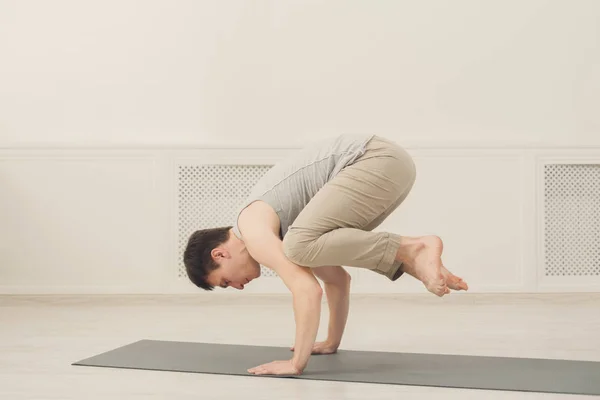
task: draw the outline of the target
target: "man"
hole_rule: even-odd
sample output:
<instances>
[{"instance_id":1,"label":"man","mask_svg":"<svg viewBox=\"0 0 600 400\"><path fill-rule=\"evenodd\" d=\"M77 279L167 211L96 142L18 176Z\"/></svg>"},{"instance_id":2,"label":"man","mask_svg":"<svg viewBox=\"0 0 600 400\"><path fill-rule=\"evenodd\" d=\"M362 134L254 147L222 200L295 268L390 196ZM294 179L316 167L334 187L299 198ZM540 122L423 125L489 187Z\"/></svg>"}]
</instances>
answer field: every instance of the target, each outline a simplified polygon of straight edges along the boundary
<instances>
[{"instance_id":1,"label":"man","mask_svg":"<svg viewBox=\"0 0 600 400\"><path fill-rule=\"evenodd\" d=\"M276 361L249 369L252 374L299 375L307 365L310 355L334 353L340 344L349 309L350 276L342 266L366 268L395 282L404 272L421 281L430 292L440 297L454 290L468 290L466 282L446 270L441 261L443 245L438 236L410 237L387 232L372 232L376 227L391 214L406 197L414 184L416 175L414 163L408 153L392 141L376 135L351 136L343 135L318 142L299 151L269 170L254 187L246 201L240 207L237 219L232 226L201 230L192 234L184 254L184 261L189 278L198 287L211 291L215 287L243 289L245 285L260 276L260 264L274 270L292 293L296 327L294 354L291 360ZM323 282L330 312L327 341L315 343L321 312L322 289L316 278Z\"/></svg>"}]
</instances>

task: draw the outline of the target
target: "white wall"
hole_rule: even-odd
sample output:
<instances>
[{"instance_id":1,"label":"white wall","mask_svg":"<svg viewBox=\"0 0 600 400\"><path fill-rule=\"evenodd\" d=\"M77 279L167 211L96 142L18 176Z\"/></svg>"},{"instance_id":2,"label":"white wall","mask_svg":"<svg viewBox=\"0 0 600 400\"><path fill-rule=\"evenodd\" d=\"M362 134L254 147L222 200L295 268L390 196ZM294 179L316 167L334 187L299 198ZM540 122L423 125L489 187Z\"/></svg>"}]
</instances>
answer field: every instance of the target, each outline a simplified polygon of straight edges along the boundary
<instances>
[{"instance_id":1,"label":"white wall","mask_svg":"<svg viewBox=\"0 0 600 400\"><path fill-rule=\"evenodd\" d=\"M540 168L544 157L600 163L600 2L592 1L341 1L238 1L7 1L0 2L0 293L124 292L196 292L176 277L176 166L181 158L198 162L273 162L308 140L344 132L375 132L399 141L415 156L420 177L409 200L382 228L410 234L438 233L446 239L448 264L471 280L473 291L598 290L599 279L562 281L542 276L540 244ZM357 271L358 290L370 292L422 290L408 280L392 287ZM283 290L272 280L264 280L249 291L270 292Z\"/></svg>"},{"instance_id":2,"label":"white wall","mask_svg":"<svg viewBox=\"0 0 600 400\"><path fill-rule=\"evenodd\" d=\"M499 142L581 144L600 143L600 27L600 3L594 0L565 1L533 0L481 1L477 0L373 1L250 0L204 1L128 0L82 1L4 0L0 4L0 145L66 144L70 145L174 143L215 143L264 146L298 144L298 135L353 131L375 131L404 141L436 143L477 142L492 144Z\"/></svg>"}]
</instances>

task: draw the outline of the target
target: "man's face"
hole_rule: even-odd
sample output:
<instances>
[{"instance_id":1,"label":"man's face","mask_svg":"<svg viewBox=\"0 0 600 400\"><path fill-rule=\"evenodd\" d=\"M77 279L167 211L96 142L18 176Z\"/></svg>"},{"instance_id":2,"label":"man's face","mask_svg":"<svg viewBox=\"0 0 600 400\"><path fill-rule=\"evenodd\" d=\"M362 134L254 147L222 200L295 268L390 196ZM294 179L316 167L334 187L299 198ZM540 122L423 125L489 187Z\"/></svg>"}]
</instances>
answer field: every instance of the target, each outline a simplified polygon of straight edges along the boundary
<instances>
[{"instance_id":1,"label":"man's face","mask_svg":"<svg viewBox=\"0 0 600 400\"><path fill-rule=\"evenodd\" d=\"M209 283L216 287L223 287L221 288L233 287L239 290L243 290L245 285L254 279L258 278L261 272L260 268L260 264L250 257L246 255L230 255L218 259L220 266L209 274L208 279Z\"/></svg>"}]
</instances>

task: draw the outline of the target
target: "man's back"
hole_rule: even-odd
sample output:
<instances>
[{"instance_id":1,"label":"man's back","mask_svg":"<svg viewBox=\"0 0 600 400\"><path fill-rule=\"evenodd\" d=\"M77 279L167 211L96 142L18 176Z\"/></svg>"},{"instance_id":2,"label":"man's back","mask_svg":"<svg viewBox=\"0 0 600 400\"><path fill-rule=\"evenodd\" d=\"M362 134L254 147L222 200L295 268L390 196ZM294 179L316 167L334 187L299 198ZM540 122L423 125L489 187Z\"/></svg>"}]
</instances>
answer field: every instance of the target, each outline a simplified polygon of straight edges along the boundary
<instances>
[{"instance_id":1,"label":"man's back","mask_svg":"<svg viewBox=\"0 0 600 400\"><path fill-rule=\"evenodd\" d=\"M345 167L351 164L364 153L367 142L372 138L373 134L366 135L343 135L316 142L298 151L285 160L277 164L266 173L256 184L246 200L239 209L237 214L254 201L259 200L266 202L277 212L280 220L280 238L284 237L288 229L300 212L318 191L330 180ZM241 238L236 218L234 222L234 233Z\"/></svg>"}]
</instances>

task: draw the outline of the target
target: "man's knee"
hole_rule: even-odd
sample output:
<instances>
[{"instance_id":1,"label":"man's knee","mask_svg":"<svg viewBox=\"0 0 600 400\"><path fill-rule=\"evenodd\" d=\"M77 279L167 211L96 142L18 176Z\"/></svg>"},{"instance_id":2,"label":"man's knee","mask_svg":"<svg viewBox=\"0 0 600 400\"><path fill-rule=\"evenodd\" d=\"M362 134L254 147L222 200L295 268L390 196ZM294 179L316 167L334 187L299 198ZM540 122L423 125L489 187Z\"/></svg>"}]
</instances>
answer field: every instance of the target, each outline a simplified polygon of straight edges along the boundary
<instances>
[{"instance_id":1,"label":"man's knee","mask_svg":"<svg viewBox=\"0 0 600 400\"><path fill-rule=\"evenodd\" d=\"M283 239L283 250L286 257L292 262L297 263L297 261L301 252L298 239L292 232L288 232Z\"/></svg>"},{"instance_id":2,"label":"man's knee","mask_svg":"<svg viewBox=\"0 0 600 400\"><path fill-rule=\"evenodd\" d=\"M308 257L308 251L311 239L304 233L298 230L290 229L283 240L283 251L287 258L294 263L303 266L311 266Z\"/></svg>"},{"instance_id":3,"label":"man's knee","mask_svg":"<svg viewBox=\"0 0 600 400\"><path fill-rule=\"evenodd\" d=\"M397 182L397 188L399 191L399 196L404 197L411 191L416 181L417 172L415 164L411 157L407 157L403 159L398 159L397 171L400 171L398 175L399 175Z\"/></svg>"}]
</instances>

